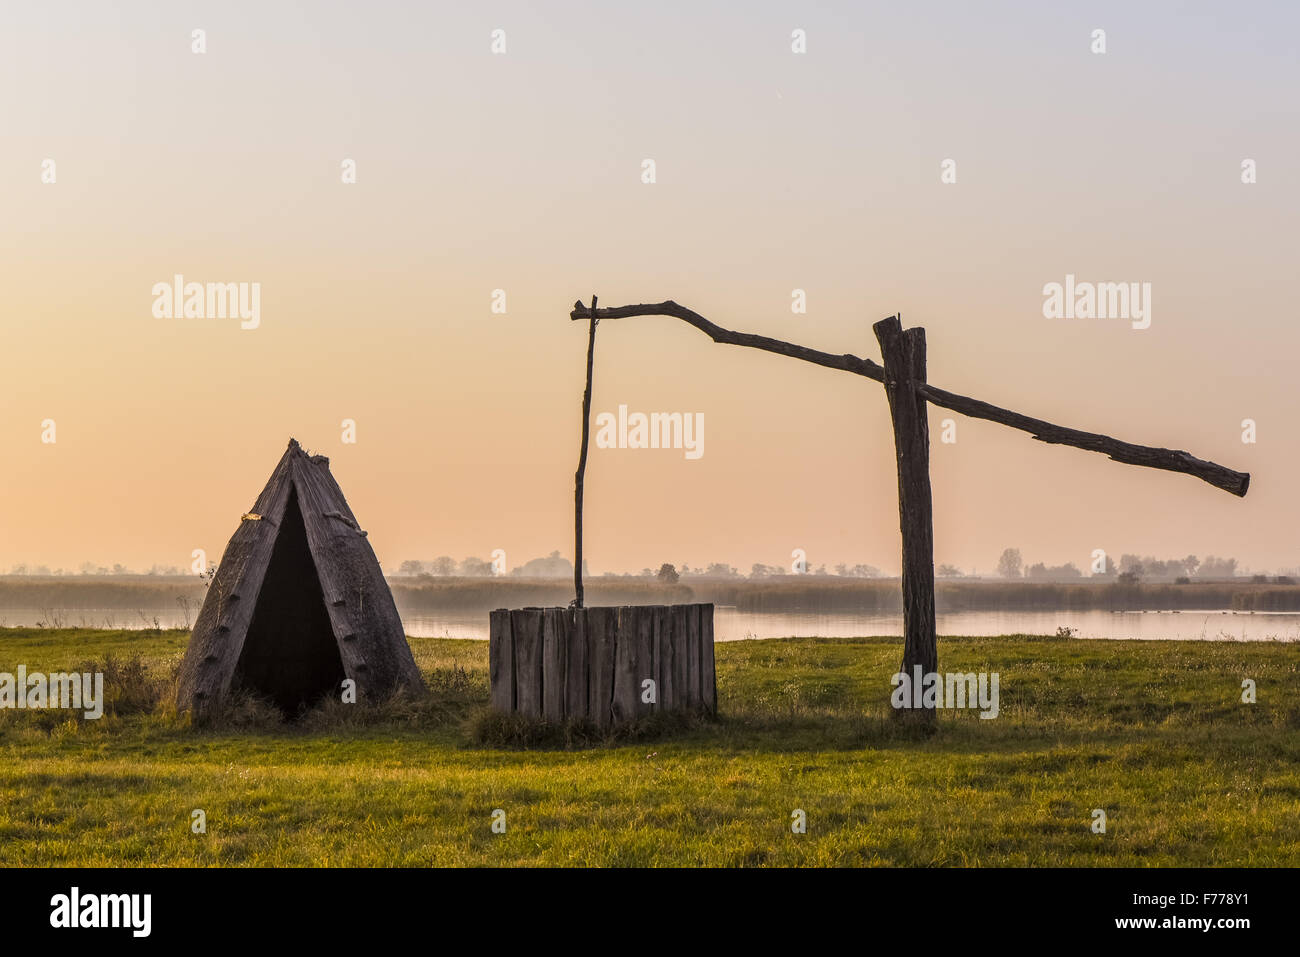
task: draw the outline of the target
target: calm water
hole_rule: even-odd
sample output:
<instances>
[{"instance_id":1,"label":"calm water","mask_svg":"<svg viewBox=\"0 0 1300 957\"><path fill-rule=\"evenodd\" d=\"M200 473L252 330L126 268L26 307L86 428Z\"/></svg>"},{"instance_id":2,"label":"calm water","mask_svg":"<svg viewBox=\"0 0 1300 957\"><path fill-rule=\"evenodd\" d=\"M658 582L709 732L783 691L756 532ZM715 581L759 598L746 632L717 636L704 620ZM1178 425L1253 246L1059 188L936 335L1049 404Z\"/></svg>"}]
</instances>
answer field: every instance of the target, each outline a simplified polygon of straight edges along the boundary
<instances>
[{"instance_id":1,"label":"calm water","mask_svg":"<svg viewBox=\"0 0 1300 957\"><path fill-rule=\"evenodd\" d=\"M1140 612L1083 611L1079 612L977 612L939 614L936 628L941 636L994 636L1008 634L1055 635L1059 627L1071 627L1079 638L1219 640L1267 640L1300 641L1300 613L1237 613L1218 611ZM731 607L715 607L715 639L722 641L784 637L852 637L902 634L902 615L787 613L745 613ZM456 617L411 616L403 620L411 636L487 638L487 615Z\"/></svg>"},{"instance_id":2,"label":"calm water","mask_svg":"<svg viewBox=\"0 0 1300 957\"><path fill-rule=\"evenodd\" d=\"M980 611L938 615L938 633L946 636L993 636L1007 634L1054 635L1059 627L1071 627L1080 638L1183 639L1189 640L1300 641L1300 613L1236 613L1220 611L1142 612L1083 611L1079 612L994 612ZM723 641L780 637L845 637L902 635L902 616L855 614L782 613L748 613L720 605L715 610L715 638ZM174 607L126 613L120 610L90 609L61 612L55 622L39 609L0 609L0 626L34 626L39 622L66 627L152 628L154 615L165 629L190 625ZM488 638L488 614L434 616L409 614L403 618L407 633L416 637Z\"/></svg>"}]
</instances>

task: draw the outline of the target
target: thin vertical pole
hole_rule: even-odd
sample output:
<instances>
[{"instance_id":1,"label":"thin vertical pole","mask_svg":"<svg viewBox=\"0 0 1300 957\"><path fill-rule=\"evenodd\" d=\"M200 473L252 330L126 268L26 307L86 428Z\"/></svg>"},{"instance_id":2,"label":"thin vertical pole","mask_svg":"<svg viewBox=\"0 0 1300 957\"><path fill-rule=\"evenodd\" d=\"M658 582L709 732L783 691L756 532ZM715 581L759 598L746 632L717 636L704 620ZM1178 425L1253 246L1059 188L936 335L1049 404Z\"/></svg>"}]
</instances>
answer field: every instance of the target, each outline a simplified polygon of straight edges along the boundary
<instances>
[{"instance_id":1,"label":"thin vertical pole","mask_svg":"<svg viewBox=\"0 0 1300 957\"><path fill-rule=\"evenodd\" d=\"M590 307L589 336L586 366L586 382L584 396L580 455L575 480L575 607L584 608L583 567L583 511L585 470L588 456L595 336L598 321L596 317L597 297L593 294Z\"/></svg>"}]
</instances>

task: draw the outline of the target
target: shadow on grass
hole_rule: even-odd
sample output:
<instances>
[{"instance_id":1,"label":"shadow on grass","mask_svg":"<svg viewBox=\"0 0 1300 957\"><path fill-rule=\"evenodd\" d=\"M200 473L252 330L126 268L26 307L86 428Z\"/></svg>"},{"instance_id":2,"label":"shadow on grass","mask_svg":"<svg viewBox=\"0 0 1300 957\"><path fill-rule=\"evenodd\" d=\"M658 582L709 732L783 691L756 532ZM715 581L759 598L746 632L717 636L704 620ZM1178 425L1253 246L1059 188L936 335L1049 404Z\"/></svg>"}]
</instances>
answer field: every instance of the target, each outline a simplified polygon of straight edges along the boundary
<instances>
[{"instance_id":1,"label":"shadow on grass","mask_svg":"<svg viewBox=\"0 0 1300 957\"><path fill-rule=\"evenodd\" d=\"M990 649L1003 673L1016 669L1016 680L1003 683L999 718L982 721L974 711L943 711L935 729L899 719L880 690L893 666L894 648L884 640L764 642L726 650L719 663L720 716L667 712L612 729L598 729L585 722L547 724L489 710L487 669L456 664L424 670L427 691L349 705L331 698L288 718L271 704L245 692L230 695L221 710L200 724L174 708L174 663L149 664L134 655L82 662L74 670L105 673L105 718L88 721L59 710L29 711L0 710L0 741L60 741L72 746L84 735L90 748L112 736L182 741L214 735L328 740L345 736L372 741L419 742L484 751L615 749L651 741L675 741L690 749L744 754L906 750L940 754L1041 754L1061 743L1176 745L1189 742L1212 751L1261 741L1280 748L1300 725L1300 712L1289 693L1296 673L1284 648L1122 645L1026 638L953 642L944 650L963 671L993 670ZM1257 706L1240 704L1240 673L1254 676L1269 693Z\"/></svg>"},{"instance_id":2,"label":"shadow on grass","mask_svg":"<svg viewBox=\"0 0 1300 957\"><path fill-rule=\"evenodd\" d=\"M530 749L569 750L606 747L685 736L716 725L718 719L706 713L681 710L650 715L607 729L600 729L590 720L573 720L552 722L504 712L481 705L471 713L464 724L464 732L471 746L500 749Z\"/></svg>"},{"instance_id":3,"label":"shadow on grass","mask_svg":"<svg viewBox=\"0 0 1300 957\"><path fill-rule=\"evenodd\" d=\"M676 741L727 750L764 752L846 750L931 741L942 736L943 728L895 718L892 714L819 714L815 715L711 714L697 711L681 710L647 716L603 730L587 720L554 722L525 717L482 706L474 710L462 726L470 748L517 750L571 750L611 748L634 743Z\"/></svg>"}]
</instances>

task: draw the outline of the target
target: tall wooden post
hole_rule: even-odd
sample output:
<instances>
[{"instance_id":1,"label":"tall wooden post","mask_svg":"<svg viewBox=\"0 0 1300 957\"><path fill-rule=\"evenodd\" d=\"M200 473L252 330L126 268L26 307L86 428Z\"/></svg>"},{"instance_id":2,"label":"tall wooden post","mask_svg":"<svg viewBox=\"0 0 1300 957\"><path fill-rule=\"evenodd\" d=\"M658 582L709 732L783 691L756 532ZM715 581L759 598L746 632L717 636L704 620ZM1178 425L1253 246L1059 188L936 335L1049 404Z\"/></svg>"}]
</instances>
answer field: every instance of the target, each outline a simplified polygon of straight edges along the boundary
<instances>
[{"instance_id":1,"label":"tall wooden post","mask_svg":"<svg viewBox=\"0 0 1300 957\"><path fill-rule=\"evenodd\" d=\"M885 389L891 413L896 450L902 547L902 578L904 629L904 651L901 671L915 682L917 666L923 675L937 671L937 655L934 584L932 499L929 472L929 446L927 404L915 387L926 383L926 348L923 328L902 329L899 317L889 317L872 326L882 350ZM938 719L935 709L898 709L894 714L932 724Z\"/></svg>"}]
</instances>

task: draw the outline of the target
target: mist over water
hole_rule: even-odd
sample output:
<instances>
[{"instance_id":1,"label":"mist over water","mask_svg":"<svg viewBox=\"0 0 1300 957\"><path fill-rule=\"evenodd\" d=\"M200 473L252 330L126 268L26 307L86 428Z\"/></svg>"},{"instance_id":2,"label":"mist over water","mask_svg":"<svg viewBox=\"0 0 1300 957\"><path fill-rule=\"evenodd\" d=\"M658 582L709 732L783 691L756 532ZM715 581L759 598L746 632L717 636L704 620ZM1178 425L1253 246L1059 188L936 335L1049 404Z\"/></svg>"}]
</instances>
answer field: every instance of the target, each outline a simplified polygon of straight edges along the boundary
<instances>
[{"instance_id":1,"label":"mist over water","mask_svg":"<svg viewBox=\"0 0 1300 957\"><path fill-rule=\"evenodd\" d=\"M940 636L990 637L1010 634L1055 635L1060 627L1072 628L1075 638L1094 639L1286 641L1300 641L1300 613L1238 613L1226 611L1158 612L1065 611L1061 612L963 612L937 615L937 629ZM795 637L849 637L903 635L902 615L826 614L811 612L743 612L734 608L716 607L714 619L715 641L727 641ZM417 637L488 638L487 616L435 616L421 615L402 618L408 635Z\"/></svg>"},{"instance_id":2,"label":"mist over water","mask_svg":"<svg viewBox=\"0 0 1300 957\"><path fill-rule=\"evenodd\" d=\"M1300 641L1300 612L1236 612L1223 610L1179 611L969 611L938 614L936 627L940 636L987 637L1012 634L1055 635L1060 628L1071 628L1073 637L1085 639ZM715 641L727 641L795 637L847 637L902 635L902 615L853 613L785 612L754 612L718 605L714 619ZM81 609L51 614L48 609L0 608L0 627L72 627L140 629L153 628L155 617L160 628L186 628L193 623L174 607L158 607L126 612L119 609ZM406 610L401 616L407 635L414 637L488 639L488 613L457 613L431 614Z\"/></svg>"}]
</instances>

